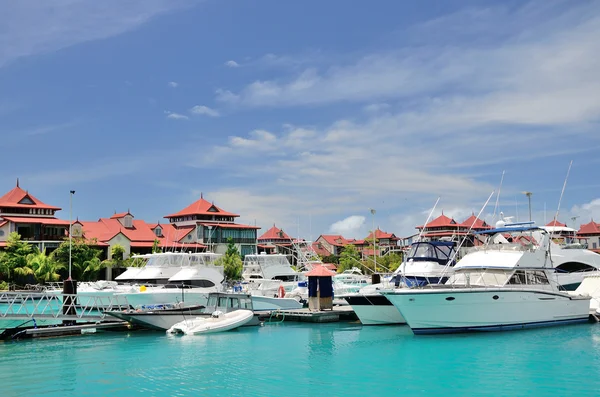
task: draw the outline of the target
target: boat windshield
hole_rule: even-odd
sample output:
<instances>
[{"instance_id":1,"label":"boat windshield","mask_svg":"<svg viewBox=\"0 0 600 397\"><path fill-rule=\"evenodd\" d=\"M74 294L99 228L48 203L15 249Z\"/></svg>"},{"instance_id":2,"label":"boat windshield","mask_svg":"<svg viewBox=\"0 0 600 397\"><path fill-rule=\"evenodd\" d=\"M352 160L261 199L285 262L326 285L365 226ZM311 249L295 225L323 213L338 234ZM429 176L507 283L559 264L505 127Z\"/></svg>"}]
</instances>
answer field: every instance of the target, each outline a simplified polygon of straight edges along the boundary
<instances>
[{"instance_id":1,"label":"boat windshield","mask_svg":"<svg viewBox=\"0 0 600 397\"><path fill-rule=\"evenodd\" d=\"M507 281L513 273L513 269L461 269L452 275L446 283L446 285L467 286L501 286L505 285Z\"/></svg>"}]
</instances>

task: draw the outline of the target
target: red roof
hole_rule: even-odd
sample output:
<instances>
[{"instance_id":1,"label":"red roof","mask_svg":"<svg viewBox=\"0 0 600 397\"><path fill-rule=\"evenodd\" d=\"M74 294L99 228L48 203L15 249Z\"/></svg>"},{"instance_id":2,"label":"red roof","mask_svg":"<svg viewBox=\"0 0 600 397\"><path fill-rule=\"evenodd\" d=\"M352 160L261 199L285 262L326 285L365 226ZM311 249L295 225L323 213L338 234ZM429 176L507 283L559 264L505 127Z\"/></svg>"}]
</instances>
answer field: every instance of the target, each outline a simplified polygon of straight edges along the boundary
<instances>
[{"instance_id":1,"label":"red roof","mask_svg":"<svg viewBox=\"0 0 600 397\"><path fill-rule=\"evenodd\" d=\"M591 222L587 224L583 224L581 225L579 230L576 235L595 234L600 234L600 224L596 223L592 220L591 221Z\"/></svg>"},{"instance_id":2,"label":"red roof","mask_svg":"<svg viewBox=\"0 0 600 397\"><path fill-rule=\"evenodd\" d=\"M335 272L337 269L337 265L333 263L325 263L321 266L323 266L327 269Z\"/></svg>"},{"instance_id":3,"label":"red roof","mask_svg":"<svg viewBox=\"0 0 600 397\"><path fill-rule=\"evenodd\" d=\"M335 273L329 270L325 267L322 265L317 265L313 267L313 269L306 273L305 272L305 276L310 277L330 277L334 275Z\"/></svg>"},{"instance_id":4,"label":"red roof","mask_svg":"<svg viewBox=\"0 0 600 397\"><path fill-rule=\"evenodd\" d=\"M211 203L201 197L201 198L187 207L180 211L176 213L169 215L165 216L165 218L170 218L186 216L193 215L217 215L235 217L239 217L239 215L225 211Z\"/></svg>"},{"instance_id":5,"label":"red roof","mask_svg":"<svg viewBox=\"0 0 600 397\"><path fill-rule=\"evenodd\" d=\"M566 224L560 222L555 219L554 220L547 224L546 226L553 226L562 227L566 227Z\"/></svg>"},{"instance_id":6,"label":"red roof","mask_svg":"<svg viewBox=\"0 0 600 397\"><path fill-rule=\"evenodd\" d=\"M459 226L455 220L446 216L442 213L440 216L424 226L419 226L415 227L418 229L422 229L425 227L429 228L434 227L443 227L448 226L453 227L457 227Z\"/></svg>"},{"instance_id":7,"label":"red roof","mask_svg":"<svg viewBox=\"0 0 600 397\"><path fill-rule=\"evenodd\" d=\"M328 243L334 246L338 246L342 247L346 245L351 244L352 241L347 239L340 235L321 235L320 238L322 238Z\"/></svg>"},{"instance_id":8,"label":"red roof","mask_svg":"<svg viewBox=\"0 0 600 397\"><path fill-rule=\"evenodd\" d=\"M378 227L375 231L375 238L376 240L385 239L398 240L398 238L392 233L388 233L381 231ZM371 232L365 239L365 241L373 241L373 232Z\"/></svg>"},{"instance_id":9,"label":"red roof","mask_svg":"<svg viewBox=\"0 0 600 397\"><path fill-rule=\"evenodd\" d=\"M116 213L113 215L112 215L110 219L119 219L125 217L127 215L134 216L128 211L126 212L120 213Z\"/></svg>"},{"instance_id":10,"label":"red roof","mask_svg":"<svg viewBox=\"0 0 600 397\"><path fill-rule=\"evenodd\" d=\"M292 238L280 229L273 225L273 227L268 230L262 235L257 239L259 240L292 240Z\"/></svg>"},{"instance_id":11,"label":"red roof","mask_svg":"<svg viewBox=\"0 0 600 397\"><path fill-rule=\"evenodd\" d=\"M312 242L312 248L314 252L318 255L322 257L330 256L331 254L328 250L324 248L322 244L318 242L314 242L313 244Z\"/></svg>"},{"instance_id":12,"label":"red roof","mask_svg":"<svg viewBox=\"0 0 600 397\"><path fill-rule=\"evenodd\" d=\"M478 218L473 214L472 215L460 224L460 225L465 227L467 228L471 228L476 230L479 229L491 229L492 227L485 222L485 221Z\"/></svg>"},{"instance_id":13,"label":"red roof","mask_svg":"<svg viewBox=\"0 0 600 397\"><path fill-rule=\"evenodd\" d=\"M16 223L40 224L47 225L51 225L68 226L70 221L66 221L54 218L34 217L12 217L1 217L4 219L11 222Z\"/></svg>"},{"instance_id":14,"label":"red roof","mask_svg":"<svg viewBox=\"0 0 600 397\"><path fill-rule=\"evenodd\" d=\"M26 191L20 188L17 181L17 185L11 190L0 198L0 207L28 208L46 209L55 210L60 210L61 208L53 206L48 205L39 200L30 194Z\"/></svg>"}]
</instances>

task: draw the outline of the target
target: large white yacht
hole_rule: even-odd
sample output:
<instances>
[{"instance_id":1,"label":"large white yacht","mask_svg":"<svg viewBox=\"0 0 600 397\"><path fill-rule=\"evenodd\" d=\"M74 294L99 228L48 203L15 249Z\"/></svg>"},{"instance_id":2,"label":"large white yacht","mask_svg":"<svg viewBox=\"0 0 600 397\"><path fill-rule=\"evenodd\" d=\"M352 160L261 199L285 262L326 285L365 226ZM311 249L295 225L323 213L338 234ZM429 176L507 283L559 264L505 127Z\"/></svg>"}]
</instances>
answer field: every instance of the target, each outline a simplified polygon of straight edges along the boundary
<instances>
[{"instance_id":1,"label":"large white yacht","mask_svg":"<svg viewBox=\"0 0 600 397\"><path fill-rule=\"evenodd\" d=\"M388 290L381 292L400 312L415 334L422 334L501 330L584 322L588 320L590 307L590 296L561 291L557 283L552 260L550 236L547 231L531 225L507 225L494 230L487 243L472 250L455 265L454 273L444 285L432 285L420 288Z\"/></svg>"},{"instance_id":2,"label":"large white yacht","mask_svg":"<svg viewBox=\"0 0 600 397\"><path fill-rule=\"evenodd\" d=\"M385 296L381 295L380 291L386 289L392 289L396 287L409 287L422 286L432 283L444 283L452 272L455 253L455 243L442 241L422 241L413 243L403 263L396 269L391 278L381 283L369 285L363 288L356 294L342 296L352 307L362 324L369 325L404 324L405 320L400 313Z\"/></svg>"},{"instance_id":3,"label":"large white yacht","mask_svg":"<svg viewBox=\"0 0 600 397\"><path fill-rule=\"evenodd\" d=\"M223 267L214 265L221 255L212 253L164 253L162 254L150 254L146 256L148 261L145 267L135 275L133 280L141 284L133 291L118 293L114 296L125 297L132 307L154 304L166 304L180 302L188 304L205 305L208 297L208 293L221 291L224 278ZM162 279L165 275L169 276L166 280ZM163 284L158 286L145 284Z\"/></svg>"}]
</instances>

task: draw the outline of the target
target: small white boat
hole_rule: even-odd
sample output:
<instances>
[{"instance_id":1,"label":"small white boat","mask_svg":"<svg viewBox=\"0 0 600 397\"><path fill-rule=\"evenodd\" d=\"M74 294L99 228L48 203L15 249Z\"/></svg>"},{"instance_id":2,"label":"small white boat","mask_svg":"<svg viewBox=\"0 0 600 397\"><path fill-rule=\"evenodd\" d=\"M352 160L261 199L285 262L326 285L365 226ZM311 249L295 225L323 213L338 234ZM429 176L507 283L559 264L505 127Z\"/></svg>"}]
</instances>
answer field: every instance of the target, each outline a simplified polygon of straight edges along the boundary
<instances>
[{"instance_id":1,"label":"small white boat","mask_svg":"<svg viewBox=\"0 0 600 397\"><path fill-rule=\"evenodd\" d=\"M251 321L254 317L254 313L250 310L241 309L228 313L224 313L220 311L214 311L210 317L198 317L194 319L186 320L180 322L171 327L167 332L168 333L176 334L195 335L212 333L228 331L242 326Z\"/></svg>"}]
</instances>

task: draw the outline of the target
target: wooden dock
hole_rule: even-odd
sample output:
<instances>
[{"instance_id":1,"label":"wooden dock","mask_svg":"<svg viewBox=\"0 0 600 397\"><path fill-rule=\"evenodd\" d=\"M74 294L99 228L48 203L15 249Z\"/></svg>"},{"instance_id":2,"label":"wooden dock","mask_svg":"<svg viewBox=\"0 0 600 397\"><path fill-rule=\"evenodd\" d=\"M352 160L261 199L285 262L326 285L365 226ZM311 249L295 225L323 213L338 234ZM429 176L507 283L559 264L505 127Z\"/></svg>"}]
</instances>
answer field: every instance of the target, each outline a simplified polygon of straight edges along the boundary
<instances>
[{"instance_id":1,"label":"wooden dock","mask_svg":"<svg viewBox=\"0 0 600 397\"><path fill-rule=\"evenodd\" d=\"M261 316L261 320L267 322L282 322L286 321L297 322L327 323L345 321L354 321L358 319L353 309L349 306L334 306L332 310L328 310L312 311L307 308L292 310L277 310L265 313Z\"/></svg>"}]
</instances>

